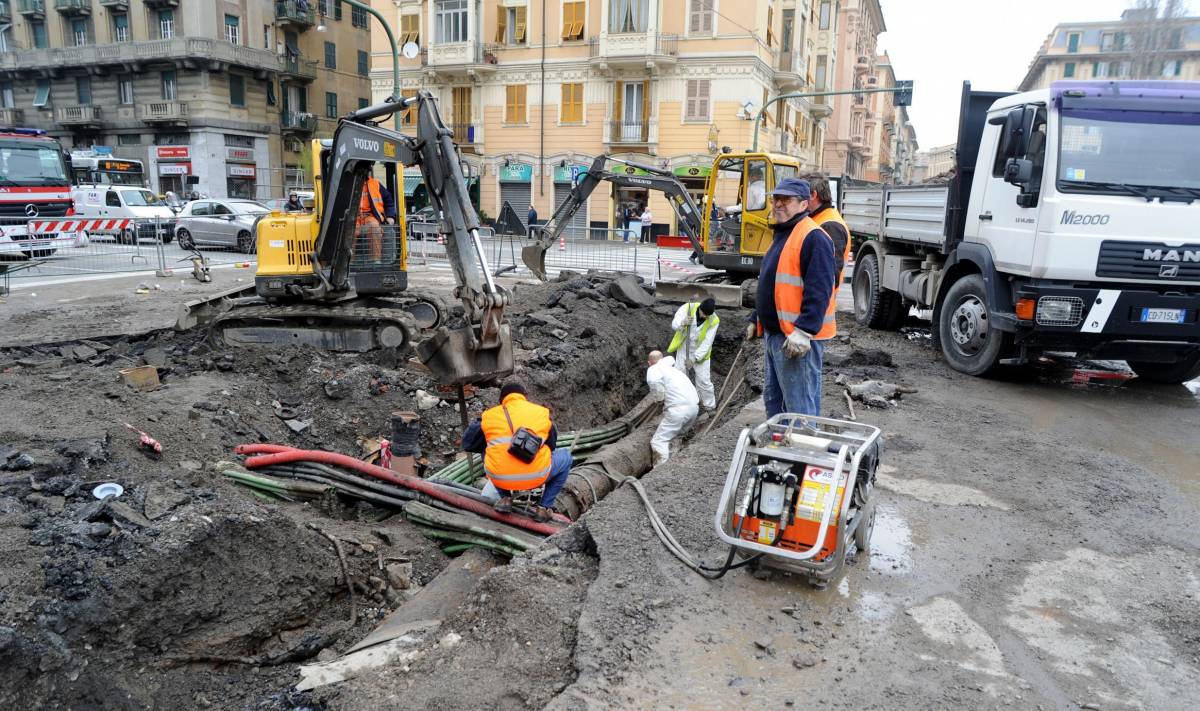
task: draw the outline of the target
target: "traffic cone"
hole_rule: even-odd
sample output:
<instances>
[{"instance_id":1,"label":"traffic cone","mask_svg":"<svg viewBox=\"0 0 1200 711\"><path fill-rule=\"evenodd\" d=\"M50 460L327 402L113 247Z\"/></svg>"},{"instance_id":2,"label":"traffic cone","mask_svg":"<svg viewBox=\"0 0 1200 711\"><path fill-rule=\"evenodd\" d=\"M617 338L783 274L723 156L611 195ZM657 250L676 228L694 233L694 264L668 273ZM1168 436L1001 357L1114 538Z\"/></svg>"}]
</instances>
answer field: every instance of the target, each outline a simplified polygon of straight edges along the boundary
<instances>
[{"instance_id":1,"label":"traffic cone","mask_svg":"<svg viewBox=\"0 0 1200 711\"><path fill-rule=\"evenodd\" d=\"M560 235L559 246L560 251L565 251L565 235Z\"/></svg>"}]
</instances>

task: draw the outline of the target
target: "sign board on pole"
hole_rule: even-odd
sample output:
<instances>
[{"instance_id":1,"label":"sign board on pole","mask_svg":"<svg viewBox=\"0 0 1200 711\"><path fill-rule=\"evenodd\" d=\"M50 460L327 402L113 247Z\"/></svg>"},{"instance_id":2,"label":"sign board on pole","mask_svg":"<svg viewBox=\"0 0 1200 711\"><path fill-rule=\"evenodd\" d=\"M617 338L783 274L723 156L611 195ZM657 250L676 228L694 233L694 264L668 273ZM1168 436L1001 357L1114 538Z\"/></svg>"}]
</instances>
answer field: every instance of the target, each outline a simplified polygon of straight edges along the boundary
<instances>
[{"instance_id":1,"label":"sign board on pole","mask_svg":"<svg viewBox=\"0 0 1200 711\"><path fill-rule=\"evenodd\" d=\"M893 102L894 106L901 107L911 106L912 100L913 80L896 81L895 87L897 90L893 96Z\"/></svg>"}]
</instances>

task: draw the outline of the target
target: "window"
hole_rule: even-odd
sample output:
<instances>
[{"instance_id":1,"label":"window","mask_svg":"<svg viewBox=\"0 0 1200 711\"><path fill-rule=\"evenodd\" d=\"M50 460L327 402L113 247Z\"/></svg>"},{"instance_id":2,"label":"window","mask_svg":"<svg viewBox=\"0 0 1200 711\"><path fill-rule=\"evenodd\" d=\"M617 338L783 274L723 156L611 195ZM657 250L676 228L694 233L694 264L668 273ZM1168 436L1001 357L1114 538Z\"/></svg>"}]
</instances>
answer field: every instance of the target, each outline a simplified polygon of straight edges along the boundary
<instances>
[{"instance_id":1,"label":"window","mask_svg":"<svg viewBox=\"0 0 1200 711\"><path fill-rule=\"evenodd\" d=\"M579 40L583 38L585 15L585 2L581 1L563 2L563 20L562 39L567 41L574 40Z\"/></svg>"},{"instance_id":2,"label":"window","mask_svg":"<svg viewBox=\"0 0 1200 711\"><path fill-rule=\"evenodd\" d=\"M527 23L527 7L510 7L498 6L497 11L497 25L496 42L504 44L522 44L526 43Z\"/></svg>"},{"instance_id":3,"label":"window","mask_svg":"<svg viewBox=\"0 0 1200 711\"><path fill-rule=\"evenodd\" d=\"M35 95L32 106L41 108L49 108L51 105L51 81L48 79L38 79L36 85Z\"/></svg>"},{"instance_id":4,"label":"window","mask_svg":"<svg viewBox=\"0 0 1200 711\"><path fill-rule=\"evenodd\" d=\"M0 85L0 104L5 108L15 108L15 98L12 82L2 82Z\"/></svg>"},{"instance_id":5,"label":"window","mask_svg":"<svg viewBox=\"0 0 1200 711\"><path fill-rule=\"evenodd\" d=\"M774 9L773 5L768 5L766 32L766 43L768 47L773 46L774 40L774 31L773 27L774 23Z\"/></svg>"},{"instance_id":6,"label":"window","mask_svg":"<svg viewBox=\"0 0 1200 711\"><path fill-rule=\"evenodd\" d=\"M1101 52L1121 51L1124 47L1124 32L1104 32L1101 36Z\"/></svg>"},{"instance_id":7,"label":"window","mask_svg":"<svg viewBox=\"0 0 1200 711\"><path fill-rule=\"evenodd\" d=\"M788 53L794 49L793 45L795 17L795 9L783 9L781 12L782 19L781 38L781 50Z\"/></svg>"},{"instance_id":8,"label":"window","mask_svg":"<svg viewBox=\"0 0 1200 711\"><path fill-rule=\"evenodd\" d=\"M106 194L106 206L111 207L121 207L121 203L117 192L113 190L109 190Z\"/></svg>"},{"instance_id":9,"label":"window","mask_svg":"<svg viewBox=\"0 0 1200 711\"><path fill-rule=\"evenodd\" d=\"M711 34L713 30L713 26L714 10L712 4L714 0L689 0L689 8L688 29L689 33Z\"/></svg>"},{"instance_id":10,"label":"window","mask_svg":"<svg viewBox=\"0 0 1200 711\"><path fill-rule=\"evenodd\" d=\"M523 84L519 85L510 85L506 86L505 123L510 124L522 124L526 122L526 94L527 86Z\"/></svg>"},{"instance_id":11,"label":"window","mask_svg":"<svg viewBox=\"0 0 1200 711\"><path fill-rule=\"evenodd\" d=\"M409 107L400 112L402 125L414 125L416 118L415 107ZM402 98L406 99L417 96L417 90L412 90L406 89L401 92Z\"/></svg>"},{"instance_id":12,"label":"window","mask_svg":"<svg viewBox=\"0 0 1200 711\"><path fill-rule=\"evenodd\" d=\"M337 107L338 101L336 92L325 92L325 99L326 117L332 119L338 118L338 109Z\"/></svg>"},{"instance_id":13,"label":"window","mask_svg":"<svg viewBox=\"0 0 1200 711\"><path fill-rule=\"evenodd\" d=\"M710 80L687 80L686 85L685 120L692 121L708 121L710 114Z\"/></svg>"},{"instance_id":14,"label":"window","mask_svg":"<svg viewBox=\"0 0 1200 711\"><path fill-rule=\"evenodd\" d=\"M1064 65L1064 72L1063 74L1064 78L1070 78L1075 76L1076 63L1072 62L1069 62Z\"/></svg>"},{"instance_id":15,"label":"window","mask_svg":"<svg viewBox=\"0 0 1200 711\"><path fill-rule=\"evenodd\" d=\"M128 42L130 38L129 23L129 16L126 14L112 14L113 28L113 42Z\"/></svg>"},{"instance_id":16,"label":"window","mask_svg":"<svg viewBox=\"0 0 1200 711\"><path fill-rule=\"evenodd\" d=\"M1172 50L1177 50L1182 48L1182 29L1175 29L1170 32L1168 36L1167 49Z\"/></svg>"},{"instance_id":17,"label":"window","mask_svg":"<svg viewBox=\"0 0 1200 711\"><path fill-rule=\"evenodd\" d=\"M420 44L420 33L419 29L420 23L420 16L417 14L407 14L401 16L401 31L399 41L400 47L409 42Z\"/></svg>"},{"instance_id":18,"label":"window","mask_svg":"<svg viewBox=\"0 0 1200 711\"><path fill-rule=\"evenodd\" d=\"M370 100L366 98L360 97L358 100L358 108L361 109L366 108L370 106Z\"/></svg>"},{"instance_id":19,"label":"window","mask_svg":"<svg viewBox=\"0 0 1200 711\"><path fill-rule=\"evenodd\" d=\"M169 39L175 37L175 31L174 14L173 10L162 10L158 12L159 31L160 39Z\"/></svg>"},{"instance_id":20,"label":"window","mask_svg":"<svg viewBox=\"0 0 1200 711\"><path fill-rule=\"evenodd\" d=\"M272 48L271 39L271 25L263 25L263 48L269 50Z\"/></svg>"},{"instance_id":21,"label":"window","mask_svg":"<svg viewBox=\"0 0 1200 711\"><path fill-rule=\"evenodd\" d=\"M472 103L472 92L471 87L453 87L452 92L452 123L455 124L456 134L462 133L461 141L465 141L468 137L465 132L458 129L462 126L467 126L471 123ZM460 137L456 135L455 141L460 141Z\"/></svg>"},{"instance_id":22,"label":"window","mask_svg":"<svg viewBox=\"0 0 1200 711\"><path fill-rule=\"evenodd\" d=\"M177 93L176 88L176 73L173 69L161 72L161 98L166 101L172 101L176 100Z\"/></svg>"},{"instance_id":23,"label":"window","mask_svg":"<svg viewBox=\"0 0 1200 711\"><path fill-rule=\"evenodd\" d=\"M242 107L246 106L245 97L245 79L242 75L234 74L229 74L229 79L230 101L231 106Z\"/></svg>"},{"instance_id":24,"label":"window","mask_svg":"<svg viewBox=\"0 0 1200 711\"><path fill-rule=\"evenodd\" d=\"M48 40L46 26L44 22L29 22L32 44L36 48L48 48Z\"/></svg>"},{"instance_id":25,"label":"window","mask_svg":"<svg viewBox=\"0 0 1200 711\"><path fill-rule=\"evenodd\" d=\"M250 136L246 136L235 134L223 134L224 145L227 146L246 148L254 148L254 138Z\"/></svg>"},{"instance_id":26,"label":"window","mask_svg":"<svg viewBox=\"0 0 1200 711\"><path fill-rule=\"evenodd\" d=\"M649 0L610 0L609 33L638 33L647 31Z\"/></svg>"},{"instance_id":27,"label":"window","mask_svg":"<svg viewBox=\"0 0 1200 711\"><path fill-rule=\"evenodd\" d=\"M566 83L562 85L561 110L560 121L564 123L583 123L583 83Z\"/></svg>"},{"instance_id":28,"label":"window","mask_svg":"<svg viewBox=\"0 0 1200 711\"><path fill-rule=\"evenodd\" d=\"M815 71L815 85L818 90L822 90L826 89L826 71L827 55L819 55L816 60L817 64Z\"/></svg>"},{"instance_id":29,"label":"window","mask_svg":"<svg viewBox=\"0 0 1200 711\"><path fill-rule=\"evenodd\" d=\"M70 26L70 39L73 46L86 46L89 42L89 33L87 19L78 18L71 21Z\"/></svg>"},{"instance_id":30,"label":"window","mask_svg":"<svg viewBox=\"0 0 1200 711\"><path fill-rule=\"evenodd\" d=\"M224 25L225 39L235 45L240 44L240 22L237 16L225 14L224 19Z\"/></svg>"},{"instance_id":31,"label":"window","mask_svg":"<svg viewBox=\"0 0 1200 711\"><path fill-rule=\"evenodd\" d=\"M746 199L743 203L747 211L763 210L766 206L766 178L767 170L766 161L759 159L747 160L746 191Z\"/></svg>"},{"instance_id":32,"label":"window","mask_svg":"<svg viewBox=\"0 0 1200 711\"><path fill-rule=\"evenodd\" d=\"M142 145L142 138L141 134L118 134L118 145Z\"/></svg>"},{"instance_id":33,"label":"window","mask_svg":"<svg viewBox=\"0 0 1200 711\"><path fill-rule=\"evenodd\" d=\"M123 105L131 105L134 103L133 84L132 75L120 75L118 78L118 95L119 103Z\"/></svg>"},{"instance_id":34,"label":"window","mask_svg":"<svg viewBox=\"0 0 1200 711\"><path fill-rule=\"evenodd\" d=\"M364 76L369 76L369 55L367 51L361 50L357 50L357 70L359 75Z\"/></svg>"},{"instance_id":35,"label":"window","mask_svg":"<svg viewBox=\"0 0 1200 711\"><path fill-rule=\"evenodd\" d=\"M1068 36L1068 40L1067 53L1077 53L1079 48L1080 40L1080 33L1070 33Z\"/></svg>"},{"instance_id":36,"label":"window","mask_svg":"<svg viewBox=\"0 0 1200 711\"><path fill-rule=\"evenodd\" d=\"M831 26L831 0L822 0L819 9L819 20L818 27L822 30L828 30Z\"/></svg>"},{"instance_id":37,"label":"window","mask_svg":"<svg viewBox=\"0 0 1200 711\"><path fill-rule=\"evenodd\" d=\"M363 9L352 5L352 26L360 28L366 28L368 25L368 19L367 12Z\"/></svg>"},{"instance_id":38,"label":"window","mask_svg":"<svg viewBox=\"0 0 1200 711\"><path fill-rule=\"evenodd\" d=\"M78 103L82 105L88 105L92 103L92 89L90 77L76 77L76 87Z\"/></svg>"},{"instance_id":39,"label":"window","mask_svg":"<svg viewBox=\"0 0 1200 711\"><path fill-rule=\"evenodd\" d=\"M208 202L194 202L191 205L190 215L195 216L208 216L212 214L212 203Z\"/></svg>"},{"instance_id":40,"label":"window","mask_svg":"<svg viewBox=\"0 0 1200 711\"><path fill-rule=\"evenodd\" d=\"M336 69L337 65L336 56L336 47L335 43L329 42L324 42L324 67L331 69Z\"/></svg>"},{"instance_id":41,"label":"window","mask_svg":"<svg viewBox=\"0 0 1200 711\"><path fill-rule=\"evenodd\" d=\"M321 17L325 17L330 15L329 6L330 0L318 0L318 12Z\"/></svg>"},{"instance_id":42,"label":"window","mask_svg":"<svg viewBox=\"0 0 1200 711\"><path fill-rule=\"evenodd\" d=\"M1162 71L1162 77L1177 77L1181 76L1183 62L1180 60L1172 60L1163 62Z\"/></svg>"},{"instance_id":43,"label":"window","mask_svg":"<svg viewBox=\"0 0 1200 711\"><path fill-rule=\"evenodd\" d=\"M435 42L442 43L467 42L468 37L468 21L467 0L435 0Z\"/></svg>"},{"instance_id":44,"label":"window","mask_svg":"<svg viewBox=\"0 0 1200 711\"><path fill-rule=\"evenodd\" d=\"M339 21L343 19L343 5L342 0L334 0L334 19Z\"/></svg>"},{"instance_id":45,"label":"window","mask_svg":"<svg viewBox=\"0 0 1200 711\"><path fill-rule=\"evenodd\" d=\"M267 79L265 82L265 92L268 106L273 106L277 105L277 101L275 87L275 83L273 79Z\"/></svg>"}]
</instances>

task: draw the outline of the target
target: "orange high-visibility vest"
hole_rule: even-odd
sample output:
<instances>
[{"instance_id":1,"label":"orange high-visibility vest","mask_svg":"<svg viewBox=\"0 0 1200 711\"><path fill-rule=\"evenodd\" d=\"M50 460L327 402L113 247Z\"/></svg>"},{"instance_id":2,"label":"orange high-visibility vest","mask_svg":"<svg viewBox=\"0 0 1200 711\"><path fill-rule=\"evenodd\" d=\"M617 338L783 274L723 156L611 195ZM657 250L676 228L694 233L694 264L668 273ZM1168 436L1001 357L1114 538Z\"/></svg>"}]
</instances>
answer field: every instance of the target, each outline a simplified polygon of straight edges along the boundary
<instances>
[{"instance_id":1,"label":"orange high-visibility vest","mask_svg":"<svg viewBox=\"0 0 1200 711\"><path fill-rule=\"evenodd\" d=\"M843 271L846 263L850 262L851 256L851 244L852 240L849 228L843 217L836 208L831 205L821 210L817 214L812 216L814 221L820 226L832 221L840 224L845 231L847 238L842 263L842 268L836 278L834 290L835 296L843 281Z\"/></svg>"},{"instance_id":2,"label":"orange high-visibility vest","mask_svg":"<svg viewBox=\"0 0 1200 711\"><path fill-rule=\"evenodd\" d=\"M805 216L794 227L786 242L779 259L776 275L774 294L780 329L785 336L791 334L795 328L794 321L800 316L804 294L804 280L800 270L800 257L803 245L810 232L816 230L826 239L832 241L809 216ZM836 322L835 318L836 302L834 296L836 289L836 284L830 298L821 329L813 336L814 340L827 340L836 336Z\"/></svg>"},{"instance_id":3,"label":"orange high-visibility vest","mask_svg":"<svg viewBox=\"0 0 1200 711\"><path fill-rule=\"evenodd\" d=\"M364 185L360 200L359 220L360 224L368 220L373 220L382 224L385 213L385 205L382 197L380 182L373 176L369 176Z\"/></svg>"},{"instance_id":4,"label":"orange high-visibility vest","mask_svg":"<svg viewBox=\"0 0 1200 711\"><path fill-rule=\"evenodd\" d=\"M490 408L483 413L481 420L481 428L487 444L484 457L484 469L489 480L499 489L507 491L523 491L541 486L547 480L551 467L551 451L548 446L543 445L532 462L526 463L510 454L508 450L515 430L524 427L532 431L544 440L549 436L552 425L549 409L530 402L521 394L513 393L504 398L502 405Z\"/></svg>"}]
</instances>

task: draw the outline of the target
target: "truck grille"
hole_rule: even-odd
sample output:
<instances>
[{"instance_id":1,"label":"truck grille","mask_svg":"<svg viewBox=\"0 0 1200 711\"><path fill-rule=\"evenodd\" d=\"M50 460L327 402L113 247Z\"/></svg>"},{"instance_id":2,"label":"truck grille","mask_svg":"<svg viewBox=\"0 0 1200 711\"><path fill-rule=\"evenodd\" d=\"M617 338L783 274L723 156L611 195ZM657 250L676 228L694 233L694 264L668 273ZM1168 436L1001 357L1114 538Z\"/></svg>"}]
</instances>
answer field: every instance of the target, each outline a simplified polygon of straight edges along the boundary
<instances>
[{"instance_id":1,"label":"truck grille","mask_svg":"<svg viewBox=\"0 0 1200 711\"><path fill-rule=\"evenodd\" d=\"M1161 243L1105 241L1101 244L1096 271L1096 276L1153 280L1200 280L1200 244L1190 244L1174 247Z\"/></svg>"},{"instance_id":2,"label":"truck grille","mask_svg":"<svg viewBox=\"0 0 1200 711\"><path fill-rule=\"evenodd\" d=\"M44 202L32 201L28 202L10 202L0 203L0 217L9 218L13 217L25 219L35 219L28 216L26 210L26 205L33 204L37 206L38 212L37 218L48 218L65 216L72 203L68 201Z\"/></svg>"}]
</instances>

